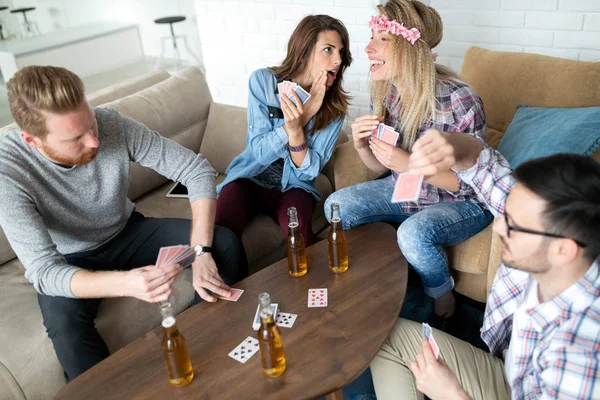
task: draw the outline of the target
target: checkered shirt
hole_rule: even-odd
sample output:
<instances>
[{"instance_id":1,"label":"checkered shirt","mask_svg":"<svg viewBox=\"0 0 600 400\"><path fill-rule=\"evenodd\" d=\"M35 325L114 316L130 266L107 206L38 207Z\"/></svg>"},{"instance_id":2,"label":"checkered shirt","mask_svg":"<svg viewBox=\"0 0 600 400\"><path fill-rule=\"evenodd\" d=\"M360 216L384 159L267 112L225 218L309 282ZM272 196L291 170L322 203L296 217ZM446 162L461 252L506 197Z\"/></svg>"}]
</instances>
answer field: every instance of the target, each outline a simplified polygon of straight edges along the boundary
<instances>
[{"instance_id":1,"label":"checkered shirt","mask_svg":"<svg viewBox=\"0 0 600 400\"><path fill-rule=\"evenodd\" d=\"M486 137L486 119L482 101L478 94L465 83L460 81L446 80L448 81L438 81L436 91L437 112L420 126L417 133L417 138L421 136L428 128L434 128L444 132L462 132L471 134L484 142ZM459 181L460 187L457 192L446 191L423 181L418 202L403 202L403 212L416 212L435 204L446 201L458 201L473 200L477 201L477 197L469 186ZM384 123L392 127L400 133L396 146L401 147L402 141L402 132L400 126L400 107L396 106L398 93L394 88L385 101L387 111ZM395 181L398 175L397 171L392 171Z\"/></svg>"},{"instance_id":2,"label":"checkered shirt","mask_svg":"<svg viewBox=\"0 0 600 400\"><path fill-rule=\"evenodd\" d=\"M600 258L598 258L579 281L554 298L528 310L528 322L519 335L523 343L520 354L516 354L516 378L510 383L513 399L600 399ZM509 268L501 263L488 296L481 336L492 352L497 355L508 348L512 331L513 314L524 299L525 292L532 278L528 273ZM457 173L460 178L473 187L479 197L497 217L504 214L504 203L515 182L507 161L496 151L486 146L480 155L476 164L469 170Z\"/></svg>"}]
</instances>

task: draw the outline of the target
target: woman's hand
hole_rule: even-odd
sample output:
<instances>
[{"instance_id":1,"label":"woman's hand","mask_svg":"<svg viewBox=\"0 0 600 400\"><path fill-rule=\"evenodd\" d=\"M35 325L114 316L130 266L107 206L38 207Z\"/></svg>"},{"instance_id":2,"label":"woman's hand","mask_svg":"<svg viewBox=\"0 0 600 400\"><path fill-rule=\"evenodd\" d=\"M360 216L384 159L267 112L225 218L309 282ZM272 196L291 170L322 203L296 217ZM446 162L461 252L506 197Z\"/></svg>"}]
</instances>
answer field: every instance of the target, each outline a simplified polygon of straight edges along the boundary
<instances>
[{"instance_id":1,"label":"woman's hand","mask_svg":"<svg viewBox=\"0 0 600 400\"><path fill-rule=\"evenodd\" d=\"M399 172L406 172L408 161L409 153L400 148L387 143L372 136L369 146L373 154L379 163L386 168L392 170Z\"/></svg>"},{"instance_id":2,"label":"woman's hand","mask_svg":"<svg viewBox=\"0 0 600 400\"><path fill-rule=\"evenodd\" d=\"M351 125L352 131L353 142L356 149L360 149L365 148L369 145L369 138L373 133L374 129L376 129L380 122L380 119L375 115L364 115L355 119L354 123Z\"/></svg>"},{"instance_id":3,"label":"woman's hand","mask_svg":"<svg viewBox=\"0 0 600 400\"><path fill-rule=\"evenodd\" d=\"M302 102L296 93L292 92L296 105L285 95L280 96L282 109L284 116L284 128L289 137L294 136L304 136L304 124L303 120L304 116L304 110Z\"/></svg>"},{"instance_id":4,"label":"woman's hand","mask_svg":"<svg viewBox=\"0 0 600 400\"><path fill-rule=\"evenodd\" d=\"M305 110L304 121L304 125L306 125L310 119L314 117L319 111L322 106L324 98L327 88L326 84L327 80L327 75L326 71L322 71L314 80L311 86L310 94L311 96L308 101L304 104Z\"/></svg>"}]
</instances>

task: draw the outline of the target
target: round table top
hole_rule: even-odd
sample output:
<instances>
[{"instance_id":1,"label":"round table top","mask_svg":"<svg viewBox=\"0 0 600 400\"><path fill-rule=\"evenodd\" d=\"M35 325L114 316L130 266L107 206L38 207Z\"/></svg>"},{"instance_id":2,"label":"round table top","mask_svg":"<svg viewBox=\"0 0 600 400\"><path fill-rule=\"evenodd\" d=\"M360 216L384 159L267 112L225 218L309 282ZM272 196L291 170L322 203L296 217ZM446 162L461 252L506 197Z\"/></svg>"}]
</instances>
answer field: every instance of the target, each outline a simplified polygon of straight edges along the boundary
<instances>
[{"instance_id":1,"label":"round table top","mask_svg":"<svg viewBox=\"0 0 600 400\"><path fill-rule=\"evenodd\" d=\"M170 16L172 17L167 17L155 19L154 22L158 24L174 23L182 21L183 21L187 18L184 16Z\"/></svg>"},{"instance_id":2,"label":"round table top","mask_svg":"<svg viewBox=\"0 0 600 400\"><path fill-rule=\"evenodd\" d=\"M11 13L14 13L23 12L23 13L34 10L37 8L35 7L27 7L23 8L13 9L12 8Z\"/></svg>"},{"instance_id":3,"label":"round table top","mask_svg":"<svg viewBox=\"0 0 600 400\"><path fill-rule=\"evenodd\" d=\"M196 378L187 386L175 389L169 383L161 349L162 328L157 328L112 355L65 386L56 397L60 400L74 398L123 400L128 399L182 398L265 400L317 398L337 390L360 375L375 356L396 322L405 296L408 273L407 263L397 246L395 229L388 224L373 223L346 231L348 243L349 270L341 274L333 274L328 267L328 240L321 241L307 248L308 274L298 278L289 277L286 258L254 274L234 286L246 290L237 302L221 301L214 303L203 302L177 316L178 327L186 339ZM257 337L251 323L257 307L259 293L268 291L280 311L297 314L297 318L292 328L280 327L288 370L278 378L265 378L260 365L260 354L255 355L242 365L226 355L248 336ZM312 288L328 288L328 307L307 308L308 291Z\"/></svg>"}]
</instances>

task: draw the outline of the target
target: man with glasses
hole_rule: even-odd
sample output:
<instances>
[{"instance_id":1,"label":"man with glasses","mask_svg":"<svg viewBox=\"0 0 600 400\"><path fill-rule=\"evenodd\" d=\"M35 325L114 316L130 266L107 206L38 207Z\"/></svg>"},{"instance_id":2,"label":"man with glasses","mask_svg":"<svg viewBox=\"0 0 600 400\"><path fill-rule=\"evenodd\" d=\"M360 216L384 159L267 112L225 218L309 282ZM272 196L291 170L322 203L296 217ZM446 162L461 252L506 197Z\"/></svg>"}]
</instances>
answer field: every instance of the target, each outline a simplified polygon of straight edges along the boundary
<instances>
[{"instance_id":1,"label":"man with glasses","mask_svg":"<svg viewBox=\"0 0 600 400\"><path fill-rule=\"evenodd\" d=\"M454 133L450 135L431 130L415 143L409 164L411 171L422 175L432 175L452 168L460 179L471 185L497 218L493 228L503 242L502 261L489 293L481 335L491 352L487 353L436 329L433 335L440 347L440 358L436 359L428 343L421 339L421 324L400 319L370 366L378 399L421 398L423 393L432 399L600 399L600 165L589 158L572 154L560 154L527 162L512 171L502 155L471 136Z\"/></svg>"}]
</instances>

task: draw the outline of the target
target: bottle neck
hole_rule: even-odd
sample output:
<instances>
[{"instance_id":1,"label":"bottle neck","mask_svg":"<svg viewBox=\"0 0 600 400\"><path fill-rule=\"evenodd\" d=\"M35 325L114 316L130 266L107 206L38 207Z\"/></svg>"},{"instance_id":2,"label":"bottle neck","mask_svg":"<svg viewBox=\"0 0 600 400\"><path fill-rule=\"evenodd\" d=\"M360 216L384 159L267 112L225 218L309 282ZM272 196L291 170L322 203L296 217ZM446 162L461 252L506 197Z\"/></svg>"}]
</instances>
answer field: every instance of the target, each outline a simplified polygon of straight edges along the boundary
<instances>
[{"instance_id":1,"label":"bottle neck","mask_svg":"<svg viewBox=\"0 0 600 400\"><path fill-rule=\"evenodd\" d=\"M178 335L178 329L175 318L176 317L170 316L163 319L162 324L164 332L167 337L172 337Z\"/></svg>"},{"instance_id":2,"label":"bottle neck","mask_svg":"<svg viewBox=\"0 0 600 400\"><path fill-rule=\"evenodd\" d=\"M341 219L339 217L337 218L332 218L331 223L331 230L334 231L341 231L342 229Z\"/></svg>"}]
</instances>

